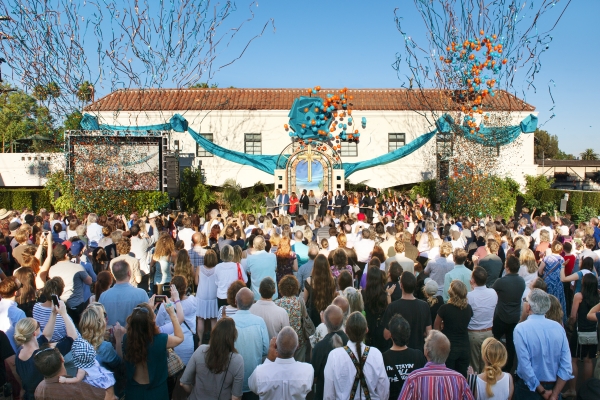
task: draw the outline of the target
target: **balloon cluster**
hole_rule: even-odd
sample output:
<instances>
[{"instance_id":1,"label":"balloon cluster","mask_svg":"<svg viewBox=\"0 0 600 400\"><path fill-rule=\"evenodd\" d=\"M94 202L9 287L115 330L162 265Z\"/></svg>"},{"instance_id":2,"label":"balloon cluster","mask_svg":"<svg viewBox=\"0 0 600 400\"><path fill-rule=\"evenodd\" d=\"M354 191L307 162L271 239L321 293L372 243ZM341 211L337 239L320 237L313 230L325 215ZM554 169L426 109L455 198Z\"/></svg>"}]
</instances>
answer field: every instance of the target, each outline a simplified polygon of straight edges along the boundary
<instances>
[{"instance_id":1,"label":"balloon cluster","mask_svg":"<svg viewBox=\"0 0 600 400\"><path fill-rule=\"evenodd\" d=\"M458 95L459 100L466 105L462 105L461 109L464 114L464 124L469 127L472 134L480 130L475 119L474 114L483 114L484 108L484 101L488 96L493 98L496 94L494 88L498 82L493 76L499 74L503 65L507 64L507 59L503 57L503 39L494 34L486 35L482 29L479 33L481 37L468 39L461 43L453 42L446 49L447 53L446 57L440 55L440 59L451 68L450 73L459 74L458 83L464 90L460 91Z\"/></svg>"},{"instance_id":2,"label":"balloon cluster","mask_svg":"<svg viewBox=\"0 0 600 400\"><path fill-rule=\"evenodd\" d=\"M341 141L359 142L360 134L358 129L353 129L355 122L352 116L352 104L353 96L348 94L348 89L342 89L336 94L329 93L324 97L311 97L321 91L320 85L306 91L309 96L301 96L294 101L289 115L290 119L289 124L284 124L284 129L289 132L289 136L304 140L316 139L321 140L329 140L333 148L337 150L341 149ZM366 128L367 119L363 117L361 121L362 129Z\"/></svg>"}]
</instances>

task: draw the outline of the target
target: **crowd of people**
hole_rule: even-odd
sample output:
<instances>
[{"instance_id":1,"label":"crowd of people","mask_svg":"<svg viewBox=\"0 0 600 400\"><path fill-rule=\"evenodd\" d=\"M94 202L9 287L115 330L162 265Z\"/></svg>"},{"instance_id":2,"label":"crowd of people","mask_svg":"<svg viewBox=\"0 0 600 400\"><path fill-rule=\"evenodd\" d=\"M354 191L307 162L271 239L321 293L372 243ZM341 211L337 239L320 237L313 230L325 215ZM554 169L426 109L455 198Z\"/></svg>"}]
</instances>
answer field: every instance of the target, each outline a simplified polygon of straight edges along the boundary
<instances>
[{"instance_id":1,"label":"crowd of people","mask_svg":"<svg viewBox=\"0 0 600 400\"><path fill-rule=\"evenodd\" d=\"M569 215L522 212L513 218L450 216L434 209L426 198L380 192L315 194L304 190L299 196L278 191L272 198L265 194L267 210L257 215L213 209L205 217L184 212L134 212L130 215L20 210L0 210L0 353L0 399L222 399L517 399L600 398L600 367L595 369L600 311L598 273L600 269L600 229L597 217L575 225Z\"/></svg>"}]
</instances>

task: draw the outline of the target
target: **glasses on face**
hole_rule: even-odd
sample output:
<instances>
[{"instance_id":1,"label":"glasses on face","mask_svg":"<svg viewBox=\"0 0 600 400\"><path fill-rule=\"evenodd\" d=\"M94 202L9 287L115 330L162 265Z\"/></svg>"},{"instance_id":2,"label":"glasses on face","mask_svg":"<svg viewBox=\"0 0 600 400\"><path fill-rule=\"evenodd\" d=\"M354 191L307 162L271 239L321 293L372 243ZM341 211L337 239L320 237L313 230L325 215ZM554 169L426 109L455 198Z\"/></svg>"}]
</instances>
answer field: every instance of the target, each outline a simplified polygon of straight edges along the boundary
<instances>
[{"instance_id":1,"label":"glasses on face","mask_svg":"<svg viewBox=\"0 0 600 400\"><path fill-rule=\"evenodd\" d=\"M140 306L133 308L133 311L141 311L145 313L149 313L149 310L145 307L138 307Z\"/></svg>"}]
</instances>

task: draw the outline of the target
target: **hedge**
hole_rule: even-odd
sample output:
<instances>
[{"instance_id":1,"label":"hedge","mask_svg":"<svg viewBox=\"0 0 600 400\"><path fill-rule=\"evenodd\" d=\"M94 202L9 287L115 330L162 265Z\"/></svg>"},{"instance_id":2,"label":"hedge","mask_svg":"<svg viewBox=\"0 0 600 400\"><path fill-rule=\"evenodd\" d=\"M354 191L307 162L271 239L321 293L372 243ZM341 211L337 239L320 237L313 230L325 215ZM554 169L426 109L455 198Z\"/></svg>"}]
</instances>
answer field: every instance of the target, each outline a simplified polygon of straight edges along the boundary
<instances>
[{"instance_id":1,"label":"hedge","mask_svg":"<svg viewBox=\"0 0 600 400\"><path fill-rule=\"evenodd\" d=\"M156 191L106 191L78 192L73 197L74 201L59 203L67 207L53 207L54 200L53 195L50 191L42 189L0 189L0 208L5 208L9 210L20 210L27 208L37 211L42 208L63 212L70 208L74 209L79 213L90 211L104 213L109 210L119 213L129 213L134 209L139 211L150 210L163 210L168 207L170 200L168 194Z\"/></svg>"},{"instance_id":2,"label":"hedge","mask_svg":"<svg viewBox=\"0 0 600 400\"><path fill-rule=\"evenodd\" d=\"M36 210L43 208L50 209L52 208L52 195L49 191L42 189L0 189L0 208L4 208L10 210L21 210L25 208Z\"/></svg>"},{"instance_id":3,"label":"hedge","mask_svg":"<svg viewBox=\"0 0 600 400\"><path fill-rule=\"evenodd\" d=\"M596 211L597 213L600 209L600 192L576 191L550 189L542 191L541 198L541 202L551 202L555 204L557 210L560 205L560 200L564 198L564 193L569 193L569 200L567 204L567 212L575 216L581 213L583 209L587 207Z\"/></svg>"}]
</instances>

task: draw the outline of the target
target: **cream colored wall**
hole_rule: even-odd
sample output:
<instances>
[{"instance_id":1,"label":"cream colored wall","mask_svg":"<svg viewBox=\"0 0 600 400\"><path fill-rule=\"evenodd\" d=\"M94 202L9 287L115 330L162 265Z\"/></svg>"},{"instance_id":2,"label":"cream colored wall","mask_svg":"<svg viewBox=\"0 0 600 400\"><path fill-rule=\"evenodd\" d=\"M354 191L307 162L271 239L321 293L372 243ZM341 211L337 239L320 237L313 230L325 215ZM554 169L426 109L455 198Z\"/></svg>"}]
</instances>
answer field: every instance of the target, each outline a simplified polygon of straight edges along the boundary
<instances>
[{"instance_id":1,"label":"cream colored wall","mask_svg":"<svg viewBox=\"0 0 600 400\"><path fill-rule=\"evenodd\" d=\"M101 123L121 125L136 125L140 126L167 122L174 113L181 113L197 133L213 133L215 143L232 150L244 152L244 133L262 133L262 153L266 155L277 155L292 141L282 126L289 122L288 111L283 110L251 111L235 111L182 111L169 113L161 112L99 112L98 116ZM361 135L358 147L358 157L343 157L341 161L351 163L370 159L388 153L388 133L406 133L406 144L421 135L434 129L434 117L427 118L413 111L364 111L354 110L353 117L359 123L352 128L359 129ZM395 162L354 173L349 178L352 183L363 182L369 185L382 188L417 182L435 177L435 137L430 142L412 154ZM202 166L206 173L207 183L211 185L222 185L226 179L234 179L243 186L250 186L257 182L273 183L273 176L249 166L244 166L216 157L199 157L194 164L201 160ZM533 134L523 135L513 144L501 149L498 173L510 175L524 186L524 174L536 174L533 156ZM180 153L196 153L196 142L186 133L173 132L170 139L172 148L175 140L180 140ZM517 124L529 113L514 113L511 123ZM367 129L360 127L361 117L367 117Z\"/></svg>"},{"instance_id":2,"label":"cream colored wall","mask_svg":"<svg viewBox=\"0 0 600 400\"><path fill-rule=\"evenodd\" d=\"M53 172L65 169L65 158L63 153L2 153L0 156L0 186L13 187L40 187L45 185L47 180L46 177L49 172Z\"/></svg>"}]
</instances>

